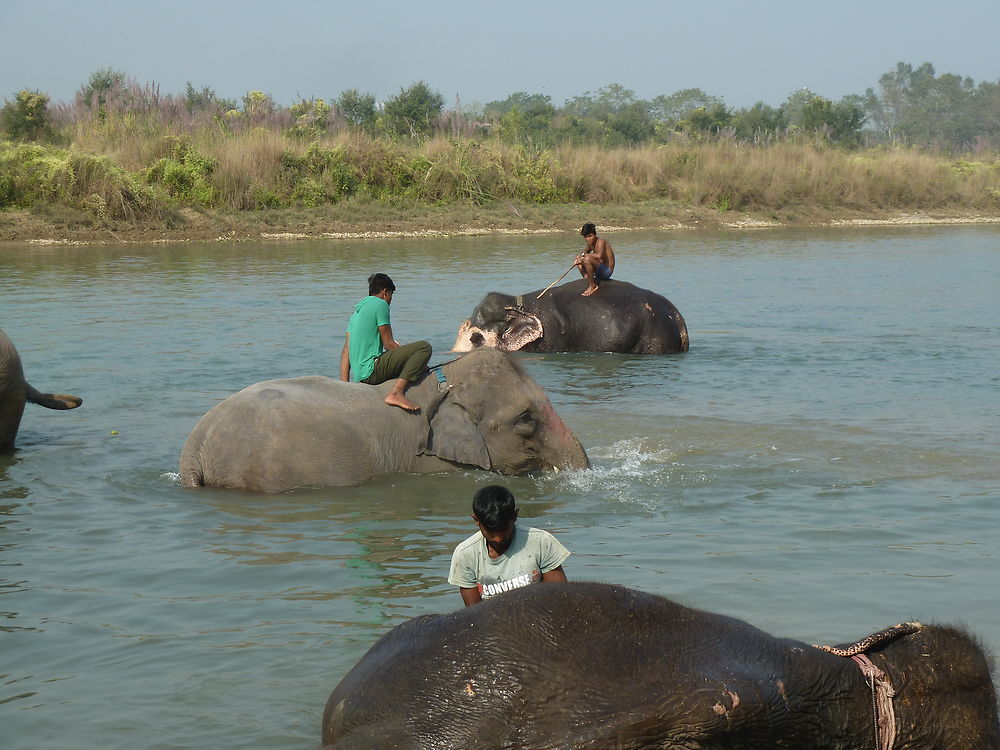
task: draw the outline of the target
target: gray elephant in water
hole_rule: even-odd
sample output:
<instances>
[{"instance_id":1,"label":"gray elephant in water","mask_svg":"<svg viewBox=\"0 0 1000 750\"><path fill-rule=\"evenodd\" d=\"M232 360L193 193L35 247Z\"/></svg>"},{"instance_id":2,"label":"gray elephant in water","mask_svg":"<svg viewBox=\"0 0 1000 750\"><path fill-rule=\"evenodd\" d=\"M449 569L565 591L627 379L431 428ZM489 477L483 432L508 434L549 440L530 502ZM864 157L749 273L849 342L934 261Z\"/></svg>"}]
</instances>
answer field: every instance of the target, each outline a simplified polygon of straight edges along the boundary
<instances>
[{"instance_id":1,"label":"gray elephant in water","mask_svg":"<svg viewBox=\"0 0 1000 750\"><path fill-rule=\"evenodd\" d=\"M322 741L329 750L392 748L407 750L606 748L638 750L755 750L778 747L817 750L998 750L1000 743L996 696L986 656L973 638L953 627L904 622L843 648L816 647L793 639L775 637L737 619L685 607L664 598L608 584L566 583L524 587L450 614L421 616L403 623L378 640L332 692L323 715Z\"/></svg>"},{"instance_id":2,"label":"gray elephant in water","mask_svg":"<svg viewBox=\"0 0 1000 750\"><path fill-rule=\"evenodd\" d=\"M374 386L315 376L260 382L236 393L215 406L200 420L186 441L179 460L182 485L227 487L274 493L309 486L340 486L358 484L377 475L396 472L433 473L471 466L512 475L538 470L589 468L588 456L575 436L557 415L542 388L534 382L510 356L495 350L482 350L443 364L407 389L407 398L421 408L419 413L410 413L382 402L392 382Z\"/></svg>"},{"instance_id":3,"label":"gray elephant in water","mask_svg":"<svg viewBox=\"0 0 1000 750\"><path fill-rule=\"evenodd\" d=\"M491 292L477 305L470 318L461 325L453 351L467 351L480 347L492 347L507 351L568 352L606 352L640 354L664 354L687 351L689 346L686 322L674 305L665 297L627 282L612 280L601 281L598 293L584 298L582 291L587 288L587 281L583 279L547 290L538 290L517 296Z\"/></svg>"},{"instance_id":4,"label":"gray elephant in water","mask_svg":"<svg viewBox=\"0 0 1000 750\"><path fill-rule=\"evenodd\" d=\"M63 410L76 408L82 404L82 399L74 395L41 393L26 382L20 357L13 343L4 331L0 328L0 451L12 451L26 402L35 403L50 409Z\"/></svg>"}]
</instances>

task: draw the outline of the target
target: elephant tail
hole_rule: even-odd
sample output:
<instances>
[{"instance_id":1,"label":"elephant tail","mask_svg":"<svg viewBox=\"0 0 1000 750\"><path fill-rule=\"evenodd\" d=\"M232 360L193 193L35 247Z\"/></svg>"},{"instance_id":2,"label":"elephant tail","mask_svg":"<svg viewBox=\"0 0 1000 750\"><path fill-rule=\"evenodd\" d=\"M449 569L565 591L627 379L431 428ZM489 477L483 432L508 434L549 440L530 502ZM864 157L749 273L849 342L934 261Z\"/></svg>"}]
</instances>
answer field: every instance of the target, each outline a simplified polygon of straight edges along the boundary
<instances>
[{"instance_id":1,"label":"elephant tail","mask_svg":"<svg viewBox=\"0 0 1000 750\"><path fill-rule=\"evenodd\" d=\"M179 471L182 486L191 488L204 486L204 476L199 462L195 456L185 450L181 455Z\"/></svg>"},{"instance_id":2,"label":"elephant tail","mask_svg":"<svg viewBox=\"0 0 1000 750\"><path fill-rule=\"evenodd\" d=\"M181 453L179 464L179 473L182 486L192 488L204 486L204 470L201 453L205 432L204 417L196 426L186 440Z\"/></svg>"},{"instance_id":3,"label":"elephant tail","mask_svg":"<svg viewBox=\"0 0 1000 750\"><path fill-rule=\"evenodd\" d=\"M26 396L28 401L50 409L59 410L65 410L77 408L82 404L82 399L74 395L41 393L29 384L26 384Z\"/></svg>"}]
</instances>

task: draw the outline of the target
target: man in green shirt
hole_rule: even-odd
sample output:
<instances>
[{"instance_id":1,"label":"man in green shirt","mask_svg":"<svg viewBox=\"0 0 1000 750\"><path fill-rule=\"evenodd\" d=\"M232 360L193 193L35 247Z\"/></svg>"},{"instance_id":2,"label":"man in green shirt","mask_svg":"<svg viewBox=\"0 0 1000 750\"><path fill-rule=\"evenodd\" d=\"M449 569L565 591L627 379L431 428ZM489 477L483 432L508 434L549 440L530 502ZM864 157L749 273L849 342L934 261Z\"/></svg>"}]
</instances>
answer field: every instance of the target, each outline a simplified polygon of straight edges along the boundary
<instances>
[{"instance_id":1,"label":"man in green shirt","mask_svg":"<svg viewBox=\"0 0 1000 750\"><path fill-rule=\"evenodd\" d=\"M516 526L518 512L513 494L505 486L492 485L476 491L473 502L473 518L480 531L458 545L453 554L448 583L458 586L464 603L468 606L510 590L535 583L559 583L568 581L561 565L571 554L553 535L541 529Z\"/></svg>"},{"instance_id":2,"label":"man in green shirt","mask_svg":"<svg viewBox=\"0 0 1000 750\"><path fill-rule=\"evenodd\" d=\"M409 383L417 380L425 373L432 350L429 342L421 341L401 345L394 340L391 327L389 309L395 287L390 277L382 272L369 276L369 296L357 304L349 322L341 356L340 375L342 381L350 381L352 372L356 381L374 385L396 378L396 382L384 400L388 404L415 412L420 408L408 400L404 393Z\"/></svg>"}]
</instances>

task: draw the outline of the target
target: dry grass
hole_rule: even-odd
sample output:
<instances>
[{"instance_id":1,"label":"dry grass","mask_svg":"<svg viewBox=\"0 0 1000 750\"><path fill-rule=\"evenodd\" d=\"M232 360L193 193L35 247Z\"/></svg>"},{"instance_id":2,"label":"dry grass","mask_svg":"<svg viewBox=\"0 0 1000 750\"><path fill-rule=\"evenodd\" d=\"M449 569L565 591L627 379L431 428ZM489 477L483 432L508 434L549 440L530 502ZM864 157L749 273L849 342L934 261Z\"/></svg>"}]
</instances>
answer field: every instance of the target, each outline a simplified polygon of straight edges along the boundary
<instances>
[{"instance_id":1,"label":"dry grass","mask_svg":"<svg viewBox=\"0 0 1000 750\"><path fill-rule=\"evenodd\" d=\"M73 143L69 153L101 157L71 165L72 185L33 185L29 169L22 195L10 205L31 206L33 193L58 202L60 192L72 191L64 203L87 211L91 205L111 216L156 215L158 211L186 206L231 211L305 207L311 209L347 201L482 206L494 204L547 205L581 203L625 206L645 201L662 201L723 212L733 210L770 214L792 211L906 211L940 209L1000 210L1000 162L995 154L966 162L913 148L884 148L852 152L819 142L791 139L758 146L724 139L712 142L677 141L662 145L610 150L590 145L565 145L553 150L536 150L495 140L440 136L419 142L394 141L345 131L308 142L278 127L231 126L222 118L194 121L182 133L153 111L74 119L62 132ZM198 178L209 181L210 202L198 202L182 190L184 163L172 189L156 183L149 193L121 188L131 183L98 165L104 162L124 170L136 185L142 185L159 159L178 158L177 143L210 165ZM162 207L149 204L158 194ZM114 176L115 185L101 184ZM132 198L144 204L130 207Z\"/></svg>"}]
</instances>

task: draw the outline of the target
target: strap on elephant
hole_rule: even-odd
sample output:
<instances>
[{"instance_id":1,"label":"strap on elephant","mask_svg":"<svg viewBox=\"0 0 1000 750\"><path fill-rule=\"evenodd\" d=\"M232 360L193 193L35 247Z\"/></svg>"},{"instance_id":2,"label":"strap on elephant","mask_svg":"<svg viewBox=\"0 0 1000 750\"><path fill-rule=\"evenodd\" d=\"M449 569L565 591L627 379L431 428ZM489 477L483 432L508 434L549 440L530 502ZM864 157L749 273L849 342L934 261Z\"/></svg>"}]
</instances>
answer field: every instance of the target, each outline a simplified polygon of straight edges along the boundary
<instances>
[{"instance_id":1,"label":"strap on elephant","mask_svg":"<svg viewBox=\"0 0 1000 750\"><path fill-rule=\"evenodd\" d=\"M447 380L443 369L445 365L457 361L458 358L429 367L428 370L436 376L438 383L438 390L443 393L447 391L451 387Z\"/></svg>"}]
</instances>

